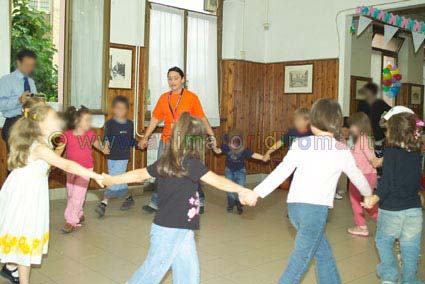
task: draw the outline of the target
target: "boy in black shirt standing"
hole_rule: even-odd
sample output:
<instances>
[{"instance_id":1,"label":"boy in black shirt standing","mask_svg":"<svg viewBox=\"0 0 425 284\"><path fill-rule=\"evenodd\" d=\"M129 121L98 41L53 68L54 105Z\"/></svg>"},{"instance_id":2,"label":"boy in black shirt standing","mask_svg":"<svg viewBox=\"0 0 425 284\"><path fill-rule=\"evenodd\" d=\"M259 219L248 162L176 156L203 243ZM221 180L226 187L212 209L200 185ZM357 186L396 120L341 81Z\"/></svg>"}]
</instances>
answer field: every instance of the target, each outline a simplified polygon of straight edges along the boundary
<instances>
[{"instance_id":1,"label":"boy in black shirt standing","mask_svg":"<svg viewBox=\"0 0 425 284\"><path fill-rule=\"evenodd\" d=\"M127 118L127 114L129 107L129 103L127 98L123 96L118 96L113 99L112 106L114 117L105 123L104 136L107 146L111 149L107 159L108 169L110 175L118 175L126 172L132 146L136 144L133 134L134 130L133 122ZM120 184L112 186L106 188L104 198L95 210L99 217L104 217L109 198L126 198L120 209L123 210L127 210L134 206L135 203L131 193L127 195L128 191L128 184Z\"/></svg>"}]
</instances>

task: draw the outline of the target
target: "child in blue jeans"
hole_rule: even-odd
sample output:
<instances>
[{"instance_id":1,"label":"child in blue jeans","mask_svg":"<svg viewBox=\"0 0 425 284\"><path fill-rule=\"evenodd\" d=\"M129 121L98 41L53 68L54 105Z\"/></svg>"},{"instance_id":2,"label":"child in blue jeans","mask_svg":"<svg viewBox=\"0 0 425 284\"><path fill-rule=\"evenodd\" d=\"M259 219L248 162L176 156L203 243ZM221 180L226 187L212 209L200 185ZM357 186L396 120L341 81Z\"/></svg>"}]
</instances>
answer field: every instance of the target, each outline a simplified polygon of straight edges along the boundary
<instances>
[{"instance_id":1,"label":"child in blue jeans","mask_svg":"<svg viewBox=\"0 0 425 284\"><path fill-rule=\"evenodd\" d=\"M255 153L246 147L242 134L239 130L231 129L227 136L227 141L219 148L215 148L213 149L216 154L226 153L225 172L225 177L233 181L242 186L245 186L246 182L246 176L245 159L250 158L260 160L264 160L264 156L260 154ZM238 214L243 214L243 208L237 194L233 193L227 193L228 206L227 207L227 212L232 213L236 205Z\"/></svg>"},{"instance_id":2,"label":"child in blue jeans","mask_svg":"<svg viewBox=\"0 0 425 284\"><path fill-rule=\"evenodd\" d=\"M417 131L415 115L411 113L400 113L389 117L387 123L387 138L382 169L382 175L374 195L369 202L364 203L365 208L372 208L379 200L379 209L377 225L376 245L382 262L378 265L377 272L382 284L394 284L399 283L399 272L393 248L395 241L399 240L402 264L401 269L401 284L415 284L424 283L416 277L421 245L421 236L423 220L420 197L418 193L421 187L420 135Z\"/></svg>"},{"instance_id":3,"label":"child in blue jeans","mask_svg":"<svg viewBox=\"0 0 425 284\"><path fill-rule=\"evenodd\" d=\"M123 96L116 96L112 102L112 106L113 118L109 120L105 123L104 135L107 147L109 148L110 152L107 159L108 171L110 175L118 175L126 172L131 153L131 149L136 143L134 136L134 126L132 121L127 118L127 115L129 107L129 102L127 98ZM127 210L134 206L135 202L131 194L128 193L128 185L124 183L106 188L103 200L101 202L95 210L99 217L103 217L105 214L109 199L114 198L125 199L120 208L122 210Z\"/></svg>"},{"instance_id":4,"label":"child in blue jeans","mask_svg":"<svg viewBox=\"0 0 425 284\"><path fill-rule=\"evenodd\" d=\"M204 166L200 159L200 151L203 146L202 138L203 130L203 122L185 111L174 126L169 145L165 149L158 161L146 168L133 171L117 176L111 177L105 174L103 184L108 185L136 182L140 182L154 176L158 182L157 190L159 199L158 210L152 225L150 236L151 240L150 246L146 260L127 283L132 284L159 284L171 267L173 274L173 283L200 284L200 272L196 246L194 235L194 231L199 229L199 218L200 203L198 189L198 185L201 180L223 191L245 194L251 191L237 184L210 171Z\"/></svg>"}]
</instances>

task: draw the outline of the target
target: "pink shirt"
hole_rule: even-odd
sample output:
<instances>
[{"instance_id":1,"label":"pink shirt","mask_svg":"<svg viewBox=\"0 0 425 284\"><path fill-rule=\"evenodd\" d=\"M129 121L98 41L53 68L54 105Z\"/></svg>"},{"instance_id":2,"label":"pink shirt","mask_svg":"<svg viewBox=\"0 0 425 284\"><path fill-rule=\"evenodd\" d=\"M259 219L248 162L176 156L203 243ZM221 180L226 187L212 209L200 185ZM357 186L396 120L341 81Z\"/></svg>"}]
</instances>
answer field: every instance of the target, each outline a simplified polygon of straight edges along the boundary
<instances>
[{"instance_id":1,"label":"pink shirt","mask_svg":"<svg viewBox=\"0 0 425 284\"><path fill-rule=\"evenodd\" d=\"M356 162L357 167L361 170L363 174L376 173L376 169L372 166L372 161L375 157L373 146L369 137L364 135L357 139L355 145L351 149L352 154Z\"/></svg>"},{"instance_id":2,"label":"pink shirt","mask_svg":"<svg viewBox=\"0 0 425 284\"><path fill-rule=\"evenodd\" d=\"M90 130L83 134L84 135L75 136L72 130L68 130L64 132L66 139L66 155L67 159L74 161L87 168L93 168L94 165L92 151L92 145L96 140L96 135L94 131Z\"/></svg>"}]
</instances>

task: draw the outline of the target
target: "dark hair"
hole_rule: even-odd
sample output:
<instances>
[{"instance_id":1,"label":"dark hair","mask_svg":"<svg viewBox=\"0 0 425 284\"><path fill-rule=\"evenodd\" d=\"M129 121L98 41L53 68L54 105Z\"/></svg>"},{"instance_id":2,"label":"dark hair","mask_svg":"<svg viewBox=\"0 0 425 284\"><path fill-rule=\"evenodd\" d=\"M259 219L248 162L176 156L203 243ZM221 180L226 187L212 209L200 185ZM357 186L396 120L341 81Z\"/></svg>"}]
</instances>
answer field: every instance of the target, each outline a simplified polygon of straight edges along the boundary
<instances>
[{"instance_id":1,"label":"dark hair","mask_svg":"<svg viewBox=\"0 0 425 284\"><path fill-rule=\"evenodd\" d=\"M186 158L200 158L200 153L203 148L203 142L204 126L201 120L192 116L188 112L184 112L174 126L170 139L170 143L166 147L158 162L157 167L158 172L161 176L170 177L181 177L187 175L188 173L183 162L184 162Z\"/></svg>"},{"instance_id":2,"label":"dark hair","mask_svg":"<svg viewBox=\"0 0 425 284\"><path fill-rule=\"evenodd\" d=\"M182 69L178 68L180 67L175 66L175 67L170 68L167 73L168 76L170 72L175 72L180 73L178 74L182 77L180 78L185 78L185 74Z\"/></svg>"},{"instance_id":3,"label":"dark hair","mask_svg":"<svg viewBox=\"0 0 425 284\"><path fill-rule=\"evenodd\" d=\"M226 138L227 140L227 144L232 152L236 153L240 153L244 151L246 147L245 139L243 139L243 132L238 129L234 128L233 128L231 129L230 129Z\"/></svg>"},{"instance_id":4,"label":"dark hair","mask_svg":"<svg viewBox=\"0 0 425 284\"><path fill-rule=\"evenodd\" d=\"M128 109L129 107L129 101L127 97L120 95L119 95L115 97L112 102L112 107L116 107L114 106L118 103L126 104L125 105Z\"/></svg>"},{"instance_id":5,"label":"dark hair","mask_svg":"<svg viewBox=\"0 0 425 284\"><path fill-rule=\"evenodd\" d=\"M37 55L34 51L27 49L22 49L17 53L17 57L16 55L18 61L22 62L24 58L28 57L29 58L37 59Z\"/></svg>"},{"instance_id":6,"label":"dark hair","mask_svg":"<svg viewBox=\"0 0 425 284\"><path fill-rule=\"evenodd\" d=\"M416 127L416 117L414 114L406 113L401 113L392 116L387 123L387 130L386 145L389 147L398 147L406 149L408 151L420 151L420 138L415 137Z\"/></svg>"},{"instance_id":7,"label":"dark hair","mask_svg":"<svg viewBox=\"0 0 425 284\"><path fill-rule=\"evenodd\" d=\"M373 96L377 96L377 95L379 91L379 87L376 83L370 82L366 84L365 84L361 90L363 91L361 92L368 92L372 94Z\"/></svg>"},{"instance_id":8,"label":"dark hair","mask_svg":"<svg viewBox=\"0 0 425 284\"><path fill-rule=\"evenodd\" d=\"M77 109L76 107L72 106L68 107L64 114L65 120L66 120L67 128L68 130L72 130L76 128L76 125L79 119L81 119L82 116L86 114L90 114L90 112L88 108L82 105Z\"/></svg>"},{"instance_id":9,"label":"dark hair","mask_svg":"<svg viewBox=\"0 0 425 284\"><path fill-rule=\"evenodd\" d=\"M333 133L335 139L340 140L341 136L340 129L343 123L342 112L339 104L335 101L331 99L325 98L317 100L313 105L311 112L311 120L310 118L311 125L323 131Z\"/></svg>"}]
</instances>

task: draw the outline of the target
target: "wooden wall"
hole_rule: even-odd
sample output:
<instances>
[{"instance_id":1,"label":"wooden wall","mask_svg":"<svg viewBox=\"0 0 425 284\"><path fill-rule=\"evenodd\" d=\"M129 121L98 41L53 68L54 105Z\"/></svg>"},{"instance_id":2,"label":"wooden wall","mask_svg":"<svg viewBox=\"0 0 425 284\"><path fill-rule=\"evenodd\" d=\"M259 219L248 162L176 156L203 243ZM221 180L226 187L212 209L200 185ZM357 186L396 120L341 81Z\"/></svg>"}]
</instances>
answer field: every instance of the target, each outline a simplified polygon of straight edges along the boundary
<instances>
[{"instance_id":1,"label":"wooden wall","mask_svg":"<svg viewBox=\"0 0 425 284\"><path fill-rule=\"evenodd\" d=\"M221 135L234 126L243 131L246 137L250 136L250 149L263 154L267 149L265 144L266 138L269 146L292 126L292 114L299 107L311 107L314 101L320 98L332 98L337 99L338 93L338 59L329 59L327 60L317 60L266 64L235 60L223 60L221 64L221 79L220 114L222 121L221 127L215 131L217 135ZM314 64L313 94L284 94L284 67L288 65L302 65L305 64ZM207 164L211 169L220 173L224 173L224 157L218 157L210 152L207 158ZM270 165L257 161L248 161L247 166L248 173L266 173L270 171Z\"/></svg>"},{"instance_id":2,"label":"wooden wall","mask_svg":"<svg viewBox=\"0 0 425 284\"><path fill-rule=\"evenodd\" d=\"M403 83L400 89L400 91L397 97L396 96L396 101L395 105L401 105L406 106L410 108L421 118L423 118L423 113L424 107L423 96L421 96L421 103L419 104L412 104L411 99L411 89L413 86L420 87L422 91L421 92L422 95L424 92L424 86L422 85L413 84L407 83Z\"/></svg>"}]
</instances>

